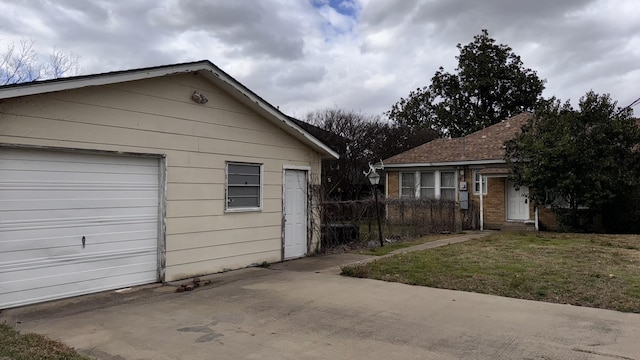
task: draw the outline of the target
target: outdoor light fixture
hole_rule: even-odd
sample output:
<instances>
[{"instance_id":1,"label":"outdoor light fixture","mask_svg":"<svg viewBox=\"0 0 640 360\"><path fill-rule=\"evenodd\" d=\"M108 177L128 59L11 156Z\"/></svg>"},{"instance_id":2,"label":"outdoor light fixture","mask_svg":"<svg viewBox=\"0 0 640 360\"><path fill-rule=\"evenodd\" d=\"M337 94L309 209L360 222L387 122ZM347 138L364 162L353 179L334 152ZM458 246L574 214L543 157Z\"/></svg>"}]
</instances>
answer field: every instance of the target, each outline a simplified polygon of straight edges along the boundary
<instances>
[{"instance_id":1,"label":"outdoor light fixture","mask_svg":"<svg viewBox=\"0 0 640 360\"><path fill-rule=\"evenodd\" d=\"M194 91L191 97L191 99L195 102L199 104L204 104L208 102L208 99L201 93L197 91Z\"/></svg>"},{"instance_id":2,"label":"outdoor light fixture","mask_svg":"<svg viewBox=\"0 0 640 360\"><path fill-rule=\"evenodd\" d=\"M371 171L368 176L367 176L372 186L377 186L379 183L381 177L377 172L373 171Z\"/></svg>"},{"instance_id":3,"label":"outdoor light fixture","mask_svg":"<svg viewBox=\"0 0 640 360\"><path fill-rule=\"evenodd\" d=\"M372 187L372 191L374 192L375 202L376 216L378 228L378 232L380 245L382 248L384 245L382 234L380 218L378 199L377 186L379 184L381 176L377 172L375 168L371 167L369 173L365 173Z\"/></svg>"}]
</instances>

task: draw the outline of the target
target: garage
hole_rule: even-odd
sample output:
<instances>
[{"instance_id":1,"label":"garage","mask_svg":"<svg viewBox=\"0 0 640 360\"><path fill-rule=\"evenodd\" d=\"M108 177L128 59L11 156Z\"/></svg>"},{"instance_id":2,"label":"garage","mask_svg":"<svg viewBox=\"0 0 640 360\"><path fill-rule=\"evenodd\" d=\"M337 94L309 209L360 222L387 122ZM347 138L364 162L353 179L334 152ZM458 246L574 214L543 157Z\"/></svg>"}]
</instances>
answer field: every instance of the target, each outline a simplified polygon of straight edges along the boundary
<instances>
[{"instance_id":1,"label":"garage","mask_svg":"<svg viewBox=\"0 0 640 360\"><path fill-rule=\"evenodd\" d=\"M159 157L125 156L103 153L69 152L35 149L16 149L0 148L0 309L159 281L159 260L160 161Z\"/></svg>"}]
</instances>

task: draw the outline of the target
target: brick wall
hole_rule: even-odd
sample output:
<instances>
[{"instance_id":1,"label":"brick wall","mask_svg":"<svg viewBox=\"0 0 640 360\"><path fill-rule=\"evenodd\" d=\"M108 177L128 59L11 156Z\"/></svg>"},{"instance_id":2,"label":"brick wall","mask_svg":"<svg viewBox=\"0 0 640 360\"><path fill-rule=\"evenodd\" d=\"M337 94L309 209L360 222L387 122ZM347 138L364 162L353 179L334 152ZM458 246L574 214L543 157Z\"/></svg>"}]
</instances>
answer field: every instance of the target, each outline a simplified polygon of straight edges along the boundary
<instances>
[{"instance_id":1,"label":"brick wall","mask_svg":"<svg viewBox=\"0 0 640 360\"><path fill-rule=\"evenodd\" d=\"M505 190L506 178L501 177L499 178L487 178L487 196L483 199L484 203L484 224L486 229L500 229L506 218L505 210Z\"/></svg>"},{"instance_id":2,"label":"brick wall","mask_svg":"<svg viewBox=\"0 0 640 360\"><path fill-rule=\"evenodd\" d=\"M387 193L388 198L399 198L399 172L397 171L389 171L387 172L388 178L388 188Z\"/></svg>"},{"instance_id":3,"label":"brick wall","mask_svg":"<svg viewBox=\"0 0 640 360\"><path fill-rule=\"evenodd\" d=\"M505 221L506 217L505 208L505 188L506 178L502 177L489 177L487 180L487 194L483 196L484 218L484 229L500 229ZM467 168L465 170L464 182L465 180L468 186L470 201L475 202L479 207L480 195L474 195L473 169Z\"/></svg>"}]
</instances>

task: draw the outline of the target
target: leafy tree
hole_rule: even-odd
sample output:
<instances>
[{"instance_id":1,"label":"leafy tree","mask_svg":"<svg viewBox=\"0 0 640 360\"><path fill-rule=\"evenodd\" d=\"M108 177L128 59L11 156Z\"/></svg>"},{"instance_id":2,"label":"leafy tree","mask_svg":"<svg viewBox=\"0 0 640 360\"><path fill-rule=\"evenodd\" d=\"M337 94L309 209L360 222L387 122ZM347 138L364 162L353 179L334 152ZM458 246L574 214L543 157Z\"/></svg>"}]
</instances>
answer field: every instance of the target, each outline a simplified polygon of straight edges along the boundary
<instances>
[{"instance_id":1,"label":"leafy tree","mask_svg":"<svg viewBox=\"0 0 640 360\"><path fill-rule=\"evenodd\" d=\"M79 61L79 57L74 54L55 49L51 52L45 60L40 59L35 49L35 41L31 39L23 39L17 44L10 44L4 53L0 55L0 85L6 85L48 79L57 78L69 75L76 75L80 72Z\"/></svg>"},{"instance_id":2,"label":"leafy tree","mask_svg":"<svg viewBox=\"0 0 640 360\"><path fill-rule=\"evenodd\" d=\"M608 94L599 95L591 91L580 99L578 109L574 109L569 102L562 103L556 99L551 99L543 104L518 136L506 143L506 159L512 170L512 178L517 185L526 185L530 187L529 194L537 204L551 205L561 221L572 230L586 230L585 218L580 216L580 208L586 208L587 215L602 214L602 210L614 203L631 190L637 189L639 182L638 168L639 160L640 131L630 109L618 107Z\"/></svg>"},{"instance_id":3,"label":"leafy tree","mask_svg":"<svg viewBox=\"0 0 640 360\"><path fill-rule=\"evenodd\" d=\"M362 172L368 169L368 164L377 162L434 139L438 135L433 131L426 129L415 129L382 121L379 117L365 115L357 112L334 108L330 108L308 113L305 121L331 133L341 136L345 141L345 145L341 150L341 158L334 161L326 161L323 165L323 179L325 191L334 195L339 194L341 199L356 199L360 197L362 190L367 189L369 185Z\"/></svg>"},{"instance_id":4,"label":"leafy tree","mask_svg":"<svg viewBox=\"0 0 640 360\"><path fill-rule=\"evenodd\" d=\"M539 100L544 89L544 80L539 79L535 71L524 67L520 57L514 53L509 46L497 43L489 35L487 30L482 30L481 34L475 36L473 41L466 45L457 44L460 54L456 57L458 65L454 73L447 73L441 66L432 78L431 85L411 91L407 98L402 98L386 114L398 124L414 127L426 127L437 131L443 136L459 137L479 130L524 111L532 111Z\"/></svg>"}]
</instances>

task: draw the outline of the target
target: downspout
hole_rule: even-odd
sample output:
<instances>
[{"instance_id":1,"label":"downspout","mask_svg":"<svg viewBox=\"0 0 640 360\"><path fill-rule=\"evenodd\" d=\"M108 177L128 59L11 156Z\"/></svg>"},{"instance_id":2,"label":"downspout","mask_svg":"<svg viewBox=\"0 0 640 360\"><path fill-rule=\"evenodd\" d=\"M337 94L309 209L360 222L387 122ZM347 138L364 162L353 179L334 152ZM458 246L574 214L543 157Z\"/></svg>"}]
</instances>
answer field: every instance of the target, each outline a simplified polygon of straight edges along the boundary
<instances>
[{"instance_id":1,"label":"downspout","mask_svg":"<svg viewBox=\"0 0 640 360\"><path fill-rule=\"evenodd\" d=\"M483 216L483 193L484 183L483 185L484 179L484 175L483 177L481 173L480 176L480 192L479 190L480 196L480 231L484 231Z\"/></svg>"},{"instance_id":2,"label":"downspout","mask_svg":"<svg viewBox=\"0 0 640 360\"><path fill-rule=\"evenodd\" d=\"M536 205L534 209L535 228L536 231L539 231L539 217L538 206Z\"/></svg>"}]
</instances>

